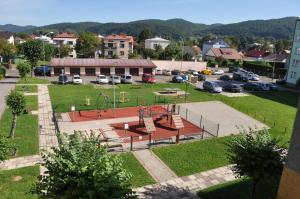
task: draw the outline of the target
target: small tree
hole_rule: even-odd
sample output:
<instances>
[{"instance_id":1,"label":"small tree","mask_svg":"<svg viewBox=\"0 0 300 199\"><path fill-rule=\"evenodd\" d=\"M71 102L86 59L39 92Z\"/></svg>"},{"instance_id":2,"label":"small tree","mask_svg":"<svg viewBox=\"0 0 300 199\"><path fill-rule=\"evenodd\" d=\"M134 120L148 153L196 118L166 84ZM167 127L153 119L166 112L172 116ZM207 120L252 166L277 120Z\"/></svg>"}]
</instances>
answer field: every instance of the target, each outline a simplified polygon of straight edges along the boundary
<instances>
[{"instance_id":1,"label":"small tree","mask_svg":"<svg viewBox=\"0 0 300 199\"><path fill-rule=\"evenodd\" d=\"M100 41L93 33L87 32L83 32L79 34L79 37L77 41L76 46L75 48L79 57L84 58L91 58L95 56L95 52L99 46L100 45Z\"/></svg>"},{"instance_id":2,"label":"small tree","mask_svg":"<svg viewBox=\"0 0 300 199\"><path fill-rule=\"evenodd\" d=\"M16 125L17 121L17 117L24 111L26 105L26 101L24 95L16 91L11 91L9 95L6 98L6 104L8 105L12 112L13 117L12 122L9 138L14 138L15 134Z\"/></svg>"},{"instance_id":3,"label":"small tree","mask_svg":"<svg viewBox=\"0 0 300 199\"><path fill-rule=\"evenodd\" d=\"M23 52L26 58L30 63L31 65L31 69L37 66L38 61L42 58L43 52L43 45L42 41L38 40L32 40L25 42L23 45Z\"/></svg>"},{"instance_id":4,"label":"small tree","mask_svg":"<svg viewBox=\"0 0 300 199\"><path fill-rule=\"evenodd\" d=\"M240 136L234 137L232 141L228 144L229 148L229 157L230 163L234 164L232 170L238 177L245 176L251 177L253 181L253 185L251 194L251 198L254 199L256 187L258 183L262 180L273 180L280 176L283 168L283 165L286 159L287 151L284 147L278 145L279 141L280 140L272 138L267 130L256 133L251 132L249 133L245 133Z\"/></svg>"},{"instance_id":5,"label":"small tree","mask_svg":"<svg viewBox=\"0 0 300 199\"><path fill-rule=\"evenodd\" d=\"M31 72L31 68L30 64L26 61L21 61L17 64L17 68L19 72L19 74L21 78L25 78L26 83L27 81L27 75Z\"/></svg>"},{"instance_id":6,"label":"small tree","mask_svg":"<svg viewBox=\"0 0 300 199\"><path fill-rule=\"evenodd\" d=\"M130 186L129 180L131 176L124 168L121 159L116 155L111 155L106 152L106 147L99 146L99 138L94 136L87 138L83 137L78 133L76 133L72 136L61 135L62 143L59 148L54 148L52 153L43 156L44 161L43 165L48 170L44 176L40 176L35 191L43 198L63 198L67 199L78 198L99 198L104 199L135 198L131 189Z\"/></svg>"}]
</instances>

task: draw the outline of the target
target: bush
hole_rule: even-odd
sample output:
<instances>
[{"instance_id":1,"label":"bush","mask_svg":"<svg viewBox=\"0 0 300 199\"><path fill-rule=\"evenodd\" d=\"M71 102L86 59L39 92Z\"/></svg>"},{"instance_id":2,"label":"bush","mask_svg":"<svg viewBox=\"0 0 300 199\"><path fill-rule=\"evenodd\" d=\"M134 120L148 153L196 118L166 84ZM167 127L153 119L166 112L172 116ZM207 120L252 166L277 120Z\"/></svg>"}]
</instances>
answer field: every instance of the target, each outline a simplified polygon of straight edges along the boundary
<instances>
[{"instance_id":1,"label":"bush","mask_svg":"<svg viewBox=\"0 0 300 199\"><path fill-rule=\"evenodd\" d=\"M10 140L5 137L1 135L0 136L0 162L5 160L9 157L10 153L12 150L14 146L10 141Z\"/></svg>"},{"instance_id":2,"label":"bush","mask_svg":"<svg viewBox=\"0 0 300 199\"><path fill-rule=\"evenodd\" d=\"M217 61L213 60L208 60L207 65L208 67L212 67L212 68L216 67L217 63L218 65Z\"/></svg>"},{"instance_id":3,"label":"bush","mask_svg":"<svg viewBox=\"0 0 300 199\"><path fill-rule=\"evenodd\" d=\"M6 71L1 65L0 67L0 80L4 78L6 73Z\"/></svg>"}]
</instances>

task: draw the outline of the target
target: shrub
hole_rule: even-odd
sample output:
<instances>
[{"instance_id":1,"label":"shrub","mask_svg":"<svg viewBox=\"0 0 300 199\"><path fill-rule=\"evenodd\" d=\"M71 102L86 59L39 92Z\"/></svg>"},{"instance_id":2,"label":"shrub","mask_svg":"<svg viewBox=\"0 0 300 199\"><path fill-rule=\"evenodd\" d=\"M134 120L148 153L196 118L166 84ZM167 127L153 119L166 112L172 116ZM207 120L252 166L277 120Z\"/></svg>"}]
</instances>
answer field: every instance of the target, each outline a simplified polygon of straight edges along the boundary
<instances>
[{"instance_id":1,"label":"shrub","mask_svg":"<svg viewBox=\"0 0 300 199\"><path fill-rule=\"evenodd\" d=\"M6 73L6 71L1 65L0 67L0 80L4 78Z\"/></svg>"}]
</instances>

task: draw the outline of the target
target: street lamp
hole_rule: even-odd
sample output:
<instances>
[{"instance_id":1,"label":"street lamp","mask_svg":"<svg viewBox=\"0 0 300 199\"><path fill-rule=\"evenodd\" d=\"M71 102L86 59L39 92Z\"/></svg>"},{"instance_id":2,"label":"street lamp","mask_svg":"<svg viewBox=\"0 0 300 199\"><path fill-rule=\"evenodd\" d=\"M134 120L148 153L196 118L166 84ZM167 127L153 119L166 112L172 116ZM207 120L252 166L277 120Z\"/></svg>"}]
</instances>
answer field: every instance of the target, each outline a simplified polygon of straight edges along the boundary
<instances>
[{"instance_id":1,"label":"street lamp","mask_svg":"<svg viewBox=\"0 0 300 199\"><path fill-rule=\"evenodd\" d=\"M44 57L43 55L44 59L44 64L43 62L44 67L43 65L44 71L44 79L46 79L46 75L45 72L46 74L45 67L45 43L44 39L42 39L43 43L43 53ZM41 35L47 37L47 35L52 34L54 33L52 32L50 32L44 35Z\"/></svg>"},{"instance_id":2,"label":"street lamp","mask_svg":"<svg viewBox=\"0 0 300 199\"><path fill-rule=\"evenodd\" d=\"M184 41L182 37L180 35L181 43L181 64L180 73L182 71L183 63L183 49Z\"/></svg>"},{"instance_id":3,"label":"street lamp","mask_svg":"<svg viewBox=\"0 0 300 199\"><path fill-rule=\"evenodd\" d=\"M115 87L115 75L116 74L112 75L112 79L113 89L113 114L115 118L115 110L116 106L115 102L116 98ZM113 62L114 69L116 69L117 64L116 60L115 62Z\"/></svg>"}]
</instances>

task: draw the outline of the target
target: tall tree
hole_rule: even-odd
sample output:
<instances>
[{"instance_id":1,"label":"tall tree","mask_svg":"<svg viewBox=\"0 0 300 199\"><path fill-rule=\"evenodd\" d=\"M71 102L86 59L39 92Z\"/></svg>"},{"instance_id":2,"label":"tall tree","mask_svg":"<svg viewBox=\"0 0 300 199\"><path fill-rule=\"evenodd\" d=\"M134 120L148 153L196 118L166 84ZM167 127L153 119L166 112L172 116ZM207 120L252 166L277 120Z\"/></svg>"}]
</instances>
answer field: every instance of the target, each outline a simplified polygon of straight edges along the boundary
<instances>
[{"instance_id":1,"label":"tall tree","mask_svg":"<svg viewBox=\"0 0 300 199\"><path fill-rule=\"evenodd\" d=\"M100 42L98 38L95 34L88 32L83 32L79 34L79 38L76 44L76 46L75 48L79 57L84 58L91 58L95 56L95 51L96 53L97 48L100 44Z\"/></svg>"},{"instance_id":2,"label":"tall tree","mask_svg":"<svg viewBox=\"0 0 300 199\"><path fill-rule=\"evenodd\" d=\"M55 48L54 53L55 56L61 58L68 57L71 50L71 48L67 45L60 45L60 46Z\"/></svg>"},{"instance_id":3,"label":"tall tree","mask_svg":"<svg viewBox=\"0 0 300 199\"><path fill-rule=\"evenodd\" d=\"M234 137L232 141L228 144L229 148L229 157L230 163L234 164L233 168L233 172L239 177L246 176L252 178L253 182L251 197L253 199L255 198L255 193L256 187L259 182L263 180L273 180L280 177L283 167L283 165L286 159L287 151L285 148L279 145L280 140L272 138L268 131L261 131L257 133L245 133L240 136Z\"/></svg>"},{"instance_id":4,"label":"tall tree","mask_svg":"<svg viewBox=\"0 0 300 199\"><path fill-rule=\"evenodd\" d=\"M151 33L149 29L145 28L147 29L145 29L140 33L138 37L138 41L139 43L144 42L145 42L145 40L150 38Z\"/></svg>"},{"instance_id":5,"label":"tall tree","mask_svg":"<svg viewBox=\"0 0 300 199\"><path fill-rule=\"evenodd\" d=\"M36 67L39 60L42 59L43 51L43 46L42 41L38 40L32 40L25 42L23 45L23 51L26 58L30 63L31 65L31 72L33 68Z\"/></svg>"},{"instance_id":6,"label":"tall tree","mask_svg":"<svg viewBox=\"0 0 300 199\"><path fill-rule=\"evenodd\" d=\"M19 74L21 78L25 78L25 81L27 81L27 76L31 71L31 67L27 60L23 61L19 61L21 62L17 63L17 68L19 72Z\"/></svg>"},{"instance_id":7,"label":"tall tree","mask_svg":"<svg viewBox=\"0 0 300 199\"><path fill-rule=\"evenodd\" d=\"M43 198L63 198L67 199L78 198L90 198L113 199L123 198L124 199L135 198L130 187L129 179L131 178L131 174L124 169L122 162L118 155L108 154L105 146L99 145L99 137L91 135L89 138L83 137L80 133L76 132L73 136L61 135L62 142L59 148L55 148L52 153L43 155L44 164L47 170L47 175L41 176L37 183L36 192Z\"/></svg>"},{"instance_id":8,"label":"tall tree","mask_svg":"<svg viewBox=\"0 0 300 199\"><path fill-rule=\"evenodd\" d=\"M9 107L11 111L13 116L10 133L9 137L12 138L14 138L15 134L15 131L17 122L17 118L24 110L26 105L26 101L24 95L16 91L11 91L9 95L6 98L6 103L8 107Z\"/></svg>"},{"instance_id":9,"label":"tall tree","mask_svg":"<svg viewBox=\"0 0 300 199\"><path fill-rule=\"evenodd\" d=\"M11 63L11 59L12 59L16 52L16 47L12 44L8 43L6 39L0 38L0 55L3 56L5 62Z\"/></svg>"},{"instance_id":10,"label":"tall tree","mask_svg":"<svg viewBox=\"0 0 300 199\"><path fill-rule=\"evenodd\" d=\"M181 46L175 43L171 43L170 45L165 48L165 52L164 53L167 60L173 59L177 59L180 60L182 55L182 50Z\"/></svg>"},{"instance_id":11,"label":"tall tree","mask_svg":"<svg viewBox=\"0 0 300 199\"><path fill-rule=\"evenodd\" d=\"M55 50L53 46L54 45L49 44L45 44L44 47L45 51L43 50L42 55L42 59L43 61L45 57L45 61L50 61L52 57L54 57ZM45 52L45 56L44 58L44 54Z\"/></svg>"}]
</instances>

